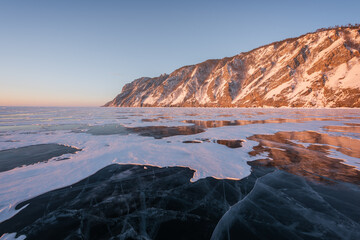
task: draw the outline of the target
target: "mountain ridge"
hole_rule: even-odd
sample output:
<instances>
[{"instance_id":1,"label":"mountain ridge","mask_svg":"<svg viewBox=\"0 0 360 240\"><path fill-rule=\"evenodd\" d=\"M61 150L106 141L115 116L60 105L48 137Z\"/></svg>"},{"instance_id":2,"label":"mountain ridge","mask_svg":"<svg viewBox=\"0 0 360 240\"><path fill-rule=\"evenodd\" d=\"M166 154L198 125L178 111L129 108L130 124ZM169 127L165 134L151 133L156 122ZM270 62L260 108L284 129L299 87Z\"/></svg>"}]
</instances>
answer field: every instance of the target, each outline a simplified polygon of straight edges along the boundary
<instances>
[{"instance_id":1,"label":"mountain ridge","mask_svg":"<svg viewBox=\"0 0 360 240\"><path fill-rule=\"evenodd\" d=\"M325 29L305 34L295 38L289 38L262 46L233 56L220 59L210 59L200 63L181 67L169 74L163 74L158 77L151 78L145 77L139 78L124 86L121 93L103 106L130 107L265 107L360 107L360 26L355 26Z\"/></svg>"}]
</instances>

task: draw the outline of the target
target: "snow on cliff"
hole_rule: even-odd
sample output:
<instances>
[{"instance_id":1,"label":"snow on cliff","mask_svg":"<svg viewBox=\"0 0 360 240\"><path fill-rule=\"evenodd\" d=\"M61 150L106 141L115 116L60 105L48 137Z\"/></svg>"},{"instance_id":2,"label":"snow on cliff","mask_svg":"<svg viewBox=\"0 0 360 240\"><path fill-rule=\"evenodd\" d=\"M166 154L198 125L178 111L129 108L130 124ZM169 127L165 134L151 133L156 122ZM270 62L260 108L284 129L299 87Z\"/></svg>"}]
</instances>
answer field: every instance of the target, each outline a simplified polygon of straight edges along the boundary
<instances>
[{"instance_id":1,"label":"snow on cliff","mask_svg":"<svg viewBox=\"0 0 360 240\"><path fill-rule=\"evenodd\" d=\"M141 78L125 85L121 93L113 100L109 102L104 106L135 107L167 106L190 107L264 107L268 106L277 107L360 107L360 27L343 27L306 34L297 38L288 39L270 44L232 57L216 60L210 60L194 65L186 66L176 70L169 75L164 74L154 78Z\"/></svg>"}]
</instances>

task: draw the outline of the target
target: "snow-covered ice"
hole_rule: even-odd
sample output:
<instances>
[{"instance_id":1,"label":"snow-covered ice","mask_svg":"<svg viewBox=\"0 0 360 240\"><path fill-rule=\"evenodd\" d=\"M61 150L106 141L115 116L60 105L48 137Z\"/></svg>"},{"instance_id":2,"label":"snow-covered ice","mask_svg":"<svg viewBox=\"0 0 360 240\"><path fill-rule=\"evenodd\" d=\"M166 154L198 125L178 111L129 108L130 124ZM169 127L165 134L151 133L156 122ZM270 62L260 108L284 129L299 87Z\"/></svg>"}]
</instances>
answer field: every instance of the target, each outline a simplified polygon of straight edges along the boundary
<instances>
[{"instance_id":1,"label":"snow-covered ice","mask_svg":"<svg viewBox=\"0 0 360 240\"><path fill-rule=\"evenodd\" d=\"M83 149L75 154L66 154L67 161L57 161L53 158L49 162L20 167L0 173L0 223L16 214L15 206L19 203L43 193L72 184L92 174L106 166L114 163L123 164L143 164L163 167L172 166L186 166L196 171L193 181L210 176L221 179L242 179L250 174L250 167L246 162L258 159L264 159L265 155L250 156L249 152L259 143L246 139L255 134L273 134L280 131L314 131L331 134L323 129L324 126L339 126L345 123L360 123L360 110L356 109L240 109L214 108L39 108L1 107L0 112L0 150L15 148L38 144L56 143ZM156 139L152 137L141 136L135 133L104 135L93 135L85 132L93 126L102 126L108 124L113 124L128 128L151 126L191 126L184 120L262 120L279 118L284 119L304 119L299 121L261 123L210 128L201 133L190 135L179 135ZM184 144L183 142L197 139L208 139L212 140L225 139L245 140L240 148L232 149L211 141L198 144ZM360 164L356 159L334 150L329 155L343 159L348 164L359 168ZM157 119L164 116L158 121L142 121L142 119ZM336 132L337 136L342 133Z\"/></svg>"}]
</instances>

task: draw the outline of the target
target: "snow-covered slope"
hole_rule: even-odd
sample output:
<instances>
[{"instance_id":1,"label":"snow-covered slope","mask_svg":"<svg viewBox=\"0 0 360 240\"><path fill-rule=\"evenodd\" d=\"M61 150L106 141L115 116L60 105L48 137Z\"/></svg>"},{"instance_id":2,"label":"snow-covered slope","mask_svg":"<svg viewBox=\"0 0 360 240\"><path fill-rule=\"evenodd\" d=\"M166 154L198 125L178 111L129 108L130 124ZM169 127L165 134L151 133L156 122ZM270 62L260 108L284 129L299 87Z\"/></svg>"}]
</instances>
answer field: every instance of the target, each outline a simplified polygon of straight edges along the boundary
<instances>
[{"instance_id":1,"label":"snow-covered slope","mask_svg":"<svg viewBox=\"0 0 360 240\"><path fill-rule=\"evenodd\" d=\"M360 107L360 27L342 27L310 33L299 37L273 43L232 57L215 60L210 60L194 65L186 66L176 70L169 75L165 74L154 78L140 78L124 86L121 93L113 100L109 102L104 106L121 106L143 107L154 106L205 107L264 107L268 106L279 107Z\"/></svg>"}]
</instances>

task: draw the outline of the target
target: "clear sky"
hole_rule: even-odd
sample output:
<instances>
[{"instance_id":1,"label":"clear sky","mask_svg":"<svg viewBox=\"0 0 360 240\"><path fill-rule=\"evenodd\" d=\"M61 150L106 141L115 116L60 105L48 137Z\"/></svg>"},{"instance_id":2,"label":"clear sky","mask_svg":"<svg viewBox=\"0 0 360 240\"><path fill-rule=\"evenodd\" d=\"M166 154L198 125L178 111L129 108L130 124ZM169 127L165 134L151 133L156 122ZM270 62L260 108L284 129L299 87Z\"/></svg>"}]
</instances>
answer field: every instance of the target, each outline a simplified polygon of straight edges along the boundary
<instances>
[{"instance_id":1,"label":"clear sky","mask_svg":"<svg viewBox=\"0 0 360 240\"><path fill-rule=\"evenodd\" d=\"M179 1L97 0L42 0L0 0L0 105L83 106L99 106L112 99L120 92L124 84L143 76L155 77L163 73L170 73L181 66L198 63L213 58L221 58L235 55L241 52L248 51L259 46L290 37L295 37L314 30L318 28L351 23L360 23L360 0L267 1L254 0L242 1L183 0Z\"/></svg>"}]
</instances>

